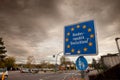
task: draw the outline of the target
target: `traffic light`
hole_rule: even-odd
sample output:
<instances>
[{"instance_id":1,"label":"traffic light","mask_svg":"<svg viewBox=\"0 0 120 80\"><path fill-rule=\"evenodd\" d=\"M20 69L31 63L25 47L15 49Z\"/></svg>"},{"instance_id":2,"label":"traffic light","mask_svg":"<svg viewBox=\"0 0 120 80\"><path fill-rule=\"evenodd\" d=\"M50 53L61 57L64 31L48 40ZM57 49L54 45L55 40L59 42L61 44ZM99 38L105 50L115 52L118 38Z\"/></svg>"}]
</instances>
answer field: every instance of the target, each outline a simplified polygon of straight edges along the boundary
<instances>
[{"instance_id":1,"label":"traffic light","mask_svg":"<svg viewBox=\"0 0 120 80\"><path fill-rule=\"evenodd\" d=\"M53 58L55 58L55 55L53 55Z\"/></svg>"},{"instance_id":2,"label":"traffic light","mask_svg":"<svg viewBox=\"0 0 120 80\"><path fill-rule=\"evenodd\" d=\"M3 42L1 37L0 39L0 60L5 58L6 56L6 54L4 54L8 51L5 49L4 42L4 40Z\"/></svg>"}]
</instances>

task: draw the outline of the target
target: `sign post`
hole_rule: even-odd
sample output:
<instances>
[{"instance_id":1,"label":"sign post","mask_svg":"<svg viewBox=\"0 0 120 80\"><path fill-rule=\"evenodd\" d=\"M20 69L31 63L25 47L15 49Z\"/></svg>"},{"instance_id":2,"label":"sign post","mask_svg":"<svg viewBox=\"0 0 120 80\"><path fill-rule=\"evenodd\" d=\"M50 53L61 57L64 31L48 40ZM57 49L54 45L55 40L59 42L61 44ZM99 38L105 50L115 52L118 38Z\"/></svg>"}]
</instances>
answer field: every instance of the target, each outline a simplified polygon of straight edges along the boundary
<instances>
[{"instance_id":1,"label":"sign post","mask_svg":"<svg viewBox=\"0 0 120 80\"><path fill-rule=\"evenodd\" d=\"M81 79L85 80L83 79L85 79L85 70L87 69L88 65L88 63L86 59L82 56L78 57L76 61L76 65L77 69L81 71Z\"/></svg>"},{"instance_id":2,"label":"sign post","mask_svg":"<svg viewBox=\"0 0 120 80\"><path fill-rule=\"evenodd\" d=\"M80 70L82 75L81 76L83 79L84 80L85 75L84 73L88 66L87 60L82 56L89 55L96 55L98 53L97 46L96 34L94 26L94 22L95 21L92 20L84 22L71 25L65 26L65 27L64 31L65 29L64 36L65 36L64 39L64 55L69 55L74 56L72 55L77 55L79 56L77 60L76 61L76 66L78 70Z\"/></svg>"},{"instance_id":3,"label":"sign post","mask_svg":"<svg viewBox=\"0 0 120 80\"><path fill-rule=\"evenodd\" d=\"M88 66L87 60L82 56L81 56L77 58L76 62L76 66L78 70L86 70Z\"/></svg>"}]
</instances>

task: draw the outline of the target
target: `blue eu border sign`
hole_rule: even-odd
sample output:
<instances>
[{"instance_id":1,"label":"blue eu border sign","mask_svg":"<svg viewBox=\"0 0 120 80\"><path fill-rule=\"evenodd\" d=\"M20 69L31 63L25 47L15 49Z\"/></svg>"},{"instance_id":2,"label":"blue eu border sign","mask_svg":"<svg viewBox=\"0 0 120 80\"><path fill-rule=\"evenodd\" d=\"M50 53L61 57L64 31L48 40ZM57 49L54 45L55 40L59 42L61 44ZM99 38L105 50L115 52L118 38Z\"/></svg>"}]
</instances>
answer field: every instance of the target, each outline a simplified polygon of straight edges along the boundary
<instances>
[{"instance_id":1,"label":"blue eu border sign","mask_svg":"<svg viewBox=\"0 0 120 80\"><path fill-rule=\"evenodd\" d=\"M94 21L92 20L89 21L80 23L67 26L65 26L64 32L65 30L64 34L65 38L64 36L64 55L93 55L97 54L97 50L96 35L94 25Z\"/></svg>"}]
</instances>

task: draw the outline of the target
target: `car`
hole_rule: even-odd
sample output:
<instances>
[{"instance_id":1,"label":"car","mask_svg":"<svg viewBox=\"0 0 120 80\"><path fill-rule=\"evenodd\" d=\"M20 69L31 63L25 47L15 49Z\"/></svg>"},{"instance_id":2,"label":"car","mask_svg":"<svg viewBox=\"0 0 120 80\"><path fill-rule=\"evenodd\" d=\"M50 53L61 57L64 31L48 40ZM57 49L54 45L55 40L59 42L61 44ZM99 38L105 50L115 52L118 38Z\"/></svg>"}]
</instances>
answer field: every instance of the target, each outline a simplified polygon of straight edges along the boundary
<instances>
[{"instance_id":1,"label":"car","mask_svg":"<svg viewBox=\"0 0 120 80\"><path fill-rule=\"evenodd\" d=\"M28 68L23 68L19 71L22 73L30 73L30 69Z\"/></svg>"},{"instance_id":2,"label":"car","mask_svg":"<svg viewBox=\"0 0 120 80\"><path fill-rule=\"evenodd\" d=\"M2 76L4 72L4 77L5 79L3 80L8 80L8 73L7 68L0 68L0 79L2 79Z\"/></svg>"},{"instance_id":3,"label":"car","mask_svg":"<svg viewBox=\"0 0 120 80\"><path fill-rule=\"evenodd\" d=\"M39 71L39 69L33 68L34 69L25 68L21 68L20 71L22 73L38 73Z\"/></svg>"},{"instance_id":4,"label":"car","mask_svg":"<svg viewBox=\"0 0 120 80\"><path fill-rule=\"evenodd\" d=\"M89 72L94 70L94 68L89 67L86 69L86 73L90 73Z\"/></svg>"},{"instance_id":5,"label":"car","mask_svg":"<svg viewBox=\"0 0 120 80\"><path fill-rule=\"evenodd\" d=\"M32 74L33 73L38 73L40 71L38 70L40 69L34 68L30 70Z\"/></svg>"}]
</instances>

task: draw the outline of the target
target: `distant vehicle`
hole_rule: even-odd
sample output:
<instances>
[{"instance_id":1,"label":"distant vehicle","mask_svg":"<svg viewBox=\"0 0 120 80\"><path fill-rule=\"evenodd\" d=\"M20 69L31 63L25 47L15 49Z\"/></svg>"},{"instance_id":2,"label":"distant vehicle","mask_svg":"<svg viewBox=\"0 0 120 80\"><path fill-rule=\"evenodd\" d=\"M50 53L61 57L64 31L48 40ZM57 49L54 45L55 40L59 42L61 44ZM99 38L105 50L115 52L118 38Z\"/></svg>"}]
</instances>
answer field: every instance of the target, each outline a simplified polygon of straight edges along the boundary
<instances>
[{"instance_id":1,"label":"distant vehicle","mask_svg":"<svg viewBox=\"0 0 120 80\"><path fill-rule=\"evenodd\" d=\"M94 68L88 67L86 71L88 74L89 72L94 70Z\"/></svg>"},{"instance_id":2,"label":"distant vehicle","mask_svg":"<svg viewBox=\"0 0 120 80\"><path fill-rule=\"evenodd\" d=\"M0 68L0 79L2 79L2 78L3 72L5 76L5 80L8 80L8 73L7 68Z\"/></svg>"},{"instance_id":3,"label":"distant vehicle","mask_svg":"<svg viewBox=\"0 0 120 80\"><path fill-rule=\"evenodd\" d=\"M35 68L30 69L28 68L24 68L20 69L20 72L23 73L38 73L39 71L39 69Z\"/></svg>"},{"instance_id":4,"label":"distant vehicle","mask_svg":"<svg viewBox=\"0 0 120 80\"><path fill-rule=\"evenodd\" d=\"M33 73L38 73L40 71L38 70L40 69L34 68L30 70L32 74Z\"/></svg>"},{"instance_id":5,"label":"distant vehicle","mask_svg":"<svg viewBox=\"0 0 120 80\"><path fill-rule=\"evenodd\" d=\"M42 71L54 71L54 69L52 68L43 68Z\"/></svg>"},{"instance_id":6,"label":"distant vehicle","mask_svg":"<svg viewBox=\"0 0 120 80\"><path fill-rule=\"evenodd\" d=\"M22 73L29 73L30 71L30 69L28 68L23 68L19 71Z\"/></svg>"}]
</instances>

